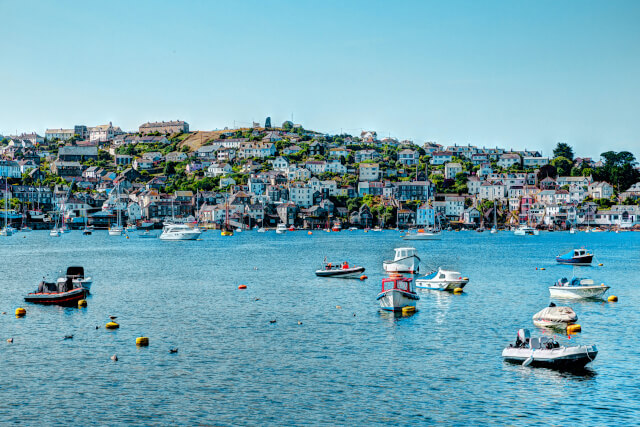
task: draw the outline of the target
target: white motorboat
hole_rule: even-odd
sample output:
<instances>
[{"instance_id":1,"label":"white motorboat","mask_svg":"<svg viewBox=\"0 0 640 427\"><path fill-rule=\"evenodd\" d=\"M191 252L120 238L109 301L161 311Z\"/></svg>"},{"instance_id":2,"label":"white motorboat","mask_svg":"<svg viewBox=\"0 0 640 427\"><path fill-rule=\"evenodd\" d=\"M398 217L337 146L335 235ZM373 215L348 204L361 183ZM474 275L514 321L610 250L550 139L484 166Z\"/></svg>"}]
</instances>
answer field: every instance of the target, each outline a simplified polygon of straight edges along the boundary
<instances>
[{"instance_id":1,"label":"white motorboat","mask_svg":"<svg viewBox=\"0 0 640 427\"><path fill-rule=\"evenodd\" d=\"M155 238L157 237L156 234L151 233L151 231L147 229L141 233L138 234L138 237L143 238Z\"/></svg>"},{"instance_id":2,"label":"white motorboat","mask_svg":"<svg viewBox=\"0 0 640 427\"><path fill-rule=\"evenodd\" d=\"M439 267L437 270L430 273L421 278L416 280L416 287L426 289L448 291L452 291L457 288L463 288L467 284L469 280L467 277L463 277L460 272L445 270Z\"/></svg>"},{"instance_id":3,"label":"white motorboat","mask_svg":"<svg viewBox=\"0 0 640 427\"><path fill-rule=\"evenodd\" d=\"M497 228L493 227L492 227L490 231L490 234L496 234L498 232Z\"/></svg>"},{"instance_id":4,"label":"white motorboat","mask_svg":"<svg viewBox=\"0 0 640 427\"><path fill-rule=\"evenodd\" d=\"M108 228L108 233L111 236L118 236L122 235L123 232L123 228L121 226L116 225Z\"/></svg>"},{"instance_id":5,"label":"white motorboat","mask_svg":"<svg viewBox=\"0 0 640 427\"><path fill-rule=\"evenodd\" d=\"M257 232L260 233L265 233L266 231L266 229L262 227L261 227L257 229Z\"/></svg>"},{"instance_id":6,"label":"white motorboat","mask_svg":"<svg viewBox=\"0 0 640 427\"><path fill-rule=\"evenodd\" d=\"M553 302L550 305L537 313L533 317L533 323L535 326L549 328L566 329L568 325L575 323L577 321L578 317L574 311L570 307L564 306L556 306Z\"/></svg>"},{"instance_id":7,"label":"white motorboat","mask_svg":"<svg viewBox=\"0 0 640 427\"><path fill-rule=\"evenodd\" d=\"M575 228L573 227L571 227L570 232L570 234L575 234L576 232Z\"/></svg>"},{"instance_id":8,"label":"white motorboat","mask_svg":"<svg viewBox=\"0 0 640 427\"><path fill-rule=\"evenodd\" d=\"M278 225L277 223L276 233L279 234L283 234L287 232L287 228L285 224L281 223L279 223Z\"/></svg>"},{"instance_id":9,"label":"white motorboat","mask_svg":"<svg viewBox=\"0 0 640 427\"><path fill-rule=\"evenodd\" d=\"M134 224L129 224L128 226L127 224L126 231L128 232L132 232L137 231L137 226Z\"/></svg>"},{"instance_id":10,"label":"white motorboat","mask_svg":"<svg viewBox=\"0 0 640 427\"><path fill-rule=\"evenodd\" d=\"M412 279L403 277L402 275L397 274L393 274L388 278L384 278L382 281L382 289L377 298L383 310L394 311L400 311L407 307L416 307L416 303L420 299L416 292Z\"/></svg>"},{"instance_id":11,"label":"white motorboat","mask_svg":"<svg viewBox=\"0 0 640 427\"><path fill-rule=\"evenodd\" d=\"M165 222L162 232L159 237L162 240L195 240L199 238L202 233L200 229L191 227L189 225L177 223Z\"/></svg>"},{"instance_id":12,"label":"white motorboat","mask_svg":"<svg viewBox=\"0 0 640 427\"><path fill-rule=\"evenodd\" d=\"M243 230L243 229L238 227L238 228L235 229L235 232L238 233L242 232Z\"/></svg>"},{"instance_id":13,"label":"white motorboat","mask_svg":"<svg viewBox=\"0 0 640 427\"><path fill-rule=\"evenodd\" d=\"M502 355L503 359L507 362L535 367L544 367L567 370L584 368L586 364L590 363L596 358L598 351L595 345L562 346L554 340L546 337L537 337L531 338L528 329L519 329L515 345L511 344L503 350Z\"/></svg>"},{"instance_id":14,"label":"white motorboat","mask_svg":"<svg viewBox=\"0 0 640 427\"><path fill-rule=\"evenodd\" d=\"M12 236L14 233L13 229L10 227L5 227L1 229L0 230L0 236Z\"/></svg>"},{"instance_id":15,"label":"white motorboat","mask_svg":"<svg viewBox=\"0 0 640 427\"><path fill-rule=\"evenodd\" d=\"M522 225L514 231L514 235L522 236L533 235L538 235L539 231L536 229L527 225Z\"/></svg>"},{"instance_id":16,"label":"white motorboat","mask_svg":"<svg viewBox=\"0 0 640 427\"><path fill-rule=\"evenodd\" d=\"M419 268L420 258L418 257L416 249L411 247L395 248L395 255L393 260L383 261L383 267L386 272L395 273L419 273Z\"/></svg>"},{"instance_id":17,"label":"white motorboat","mask_svg":"<svg viewBox=\"0 0 640 427\"><path fill-rule=\"evenodd\" d=\"M365 270L365 267L359 266L349 265L346 261L342 263L333 263L325 261L321 269L316 270L315 274L320 277L343 278L357 278L361 277Z\"/></svg>"},{"instance_id":18,"label":"white motorboat","mask_svg":"<svg viewBox=\"0 0 640 427\"><path fill-rule=\"evenodd\" d=\"M437 230L432 230L418 229L415 233L409 232L403 236L403 240L440 240L442 236L441 232Z\"/></svg>"},{"instance_id":19,"label":"white motorboat","mask_svg":"<svg viewBox=\"0 0 640 427\"><path fill-rule=\"evenodd\" d=\"M553 286L549 287L550 296L553 298L580 299L595 299L602 298L610 287L603 284L597 286L592 279L586 278L579 278L573 277L571 280L564 278L558 280Z\"/></svg>"}]
</instances>

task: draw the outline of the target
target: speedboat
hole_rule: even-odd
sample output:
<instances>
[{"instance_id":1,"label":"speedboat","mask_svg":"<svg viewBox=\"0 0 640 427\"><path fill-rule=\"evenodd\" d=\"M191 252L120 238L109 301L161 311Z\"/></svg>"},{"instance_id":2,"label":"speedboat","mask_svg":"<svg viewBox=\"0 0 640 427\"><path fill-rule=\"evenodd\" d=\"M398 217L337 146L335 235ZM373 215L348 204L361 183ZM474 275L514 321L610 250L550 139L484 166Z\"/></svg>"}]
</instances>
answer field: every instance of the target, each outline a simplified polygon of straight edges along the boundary
<instances>
[{"instance_id":1,"label":"speedboat","mask_svg":"<svg viewBox=\"0 0 640 427\"><path fill-rule=\"evenodd\" d=\"M467 277L463 277L460 272L455 271L443 270L442 268L438 268L437 270L430 273L419 279L416 279L416 287L426 289L447 291L451 291L457 288L463 288L467 284L469 280Z\"/></svg>"},{"instance_id":2,"label":"speedboat","mask_svg":"<svg viewBox=\"0 0 640 427\"><path fill-rule=\"evenodd\" d=\"M416 292L412 279L406 278L399 274L391 274L389 278L384 278L382 281L382 289L377 298L383 310L394 311L400 311L407 306L415 307L417 302L420 298Z\"/></svg>"},{"instance_id":3,"label":"speedboat","mask_svg":"<svg viewBox=\"0 0 640 427\"><path fill-rule=\"evenodd\" d=\"M378 227L380 226L375 226L372 230L372 231L377 232L381 232L383 231L382 228Z\"/></svg>"},{"instance_id":4,"label":"speedboat","mask_svg":"<svg viewBox=\"0 0 640 427\"><path fill-rule=\"evenodd\" d=\"M265 233L266 231L266 229L262 227L261 227L257 229L257 232L260 233Z\"/></svg>"},{"instance_id":5,"label":"speedboat","mask_svg":"<svg viewBox=\"0 0 640 427\"><path fill-rule=\"evenodd\" d=\"M51 237L59 237L60 235L58 229L53 228L55 229L51 229L49 234L50 234Z\"/></svg>"},{"instance_id":6,"label":"speedboat","mask_svg":"<svg viewBox=\"0 0 640 427\"><path fill-rule=\"evenodd\" d=\"M282 234L286 233L287 229L286 225L282 223L278 223L277 225L276 232L278 234Z\"/></svg>"},{"instance_id":7,"label":"speedboat","mask_svg":"<svg viewBox=\"0 0 640 427\"><path fill-rule=\"evenodd\" d=\"M531 338L528 329L519 329L515 345L511 344L503 350L502 355L503 359L507 362L535 367L544 367L569 370L574 369L581 369L596 358L598 351L595 345L563 346L551 338L545 337L537 337Z\"/></svg>"},{"instance_id":8,"label":"speedboat","mask_svg":"<svg viewBox=\"0 0 640 427\"><path fill-rule=\"evenodd\" d=\"M533 315L533 324L538 327L562 329L566 329L568 325L575 323L577 321L578 317L574 311L570 307L564 306L557 306L553 303L549 303L551 304L537 313Z\"/></svg>"},{"instance_id":9,"label":"speedboat","mask_svg":"<svg viewBox=\"0 0 640 427\"><path fill-rule=\"evenodd\" d=\"M539 231L536 229L532 227L526 225L522 225L514 231L514 235L522 236L531 235L538 235Z\"/></svg>"},{"instance_id":10,"label":"speedboat","mask_svg":"<svg viewBox=\"0 0 640 427\"><path fill-rule=\"evenodd\" d=\"M441 240L441 231L433 231L422 229L418 229L417 232L413 233L408 232L403 238L405 240Z\"/></svg>"},{"instance_id":11,"label":"speedboat","mask_svg":"<svg viewBox=\"0 0 640 427\"><path fill-rule=\"evenodd\" d=\"M342 230L342 225L340 221L335 221L337 222L334 222L332 229L333 232L338 232Z\"/></svg>"},{"instance_id":12,"label":"speedboat","mask_svg":"<svg viewBox=\"0 0 640 427\"><path fill-rule=\"evenodd\" d=\"M559 279L553 286L549 287L550 296L557 298L579 299L596 298L601 298L607 291L610 287L603 284L597 286L592 279L586 278L578 278L574 277L570 280L563 278Z\"/></svg>"},{"instance_id":13,"label":"speedboat","mask_svg":"<svg viewBox=\"0 0 640 427\"><path fill-rule=\"evenodd\" d=\"M76 284L72 278L68 278L60 277L56 283L47 282L43 281L39 283L37 291L29 294L25 297L25 301L33 303L54 305L71 306L77 305L77 301L85 298L89 293L88 289L82 286Z\"/></svg>"},{"instance_id":14,"label":"speedboat","mask_svg":"<svg viewBox=\"0 0 640 427\"><path fill-rule=\"evenodd\" d=\"M296 229L294 225L291 225L288 229L288 231L295 231Z\"/></svg>"},{"instance_id":15,"label":"speedboat","mask_svg":"<svg viewBox=\"0 0 640 427\"><path fill-rule=\"evenodd\" d=\"M570 232L569 230L570 234L575 234L576 232L575 228L573 227L571 227Z\"/></svg>"},{"instance_id":16,"label":"speedboat","mask_svg":"<svg viewBox=\"0 0 640 427\"><path fill-rule=\"evenodd\" d=\"M193 228L186 224L174 223L169 222L165 222L162 232L159 237L162 240L195 240L199 238L202 232L199 228Z\"/></svg>"},{"instance_id":17,"label":"speedboat","mask_svg":"<svg viewBox=\"0 0 640 427\"><path fill-rule=\"evenodd\" d=\"M383 267L386 272L401 273L419 273L419 267L420 259L418 256L415 248L409 247L395 248L395 255L393 260L383 261Z\"/></svg>"},{"instance_id":18,"label":"speedboat","mask_svg":"<svg viewBox=\"0 0 640 427\"><path fill-rule=\"evenodd\" d=\"M25 226L20 229L21 232L31 232L32 230L33 229L27 226Z\"/></svg>"},{"instance_id":19,"label":"speedboat","mask_svg":"<svg viewBox=\"0 0 640 427\"><path fill-rule=\"evenodd\" d=\"M586 265L591 264L593 257L593 252L583 248L581 249L574 249L562 255L558 255L556 258L556 262L563 264L582 265Z\"/></svg>"},{"instance_id":20,"label":"speedboat","mask_svg":"<svg viewBox=\"0 0 640 427\"><path fill-rule=\"evenodd\" d=\"M349 265L346 261L341 264L339 263L330 263L325 262L322 268L315 272L316 276L322 277L345 278L359 278L365 270L365 268L361 266L357 266Z\"/></svg>"}]
</instances>

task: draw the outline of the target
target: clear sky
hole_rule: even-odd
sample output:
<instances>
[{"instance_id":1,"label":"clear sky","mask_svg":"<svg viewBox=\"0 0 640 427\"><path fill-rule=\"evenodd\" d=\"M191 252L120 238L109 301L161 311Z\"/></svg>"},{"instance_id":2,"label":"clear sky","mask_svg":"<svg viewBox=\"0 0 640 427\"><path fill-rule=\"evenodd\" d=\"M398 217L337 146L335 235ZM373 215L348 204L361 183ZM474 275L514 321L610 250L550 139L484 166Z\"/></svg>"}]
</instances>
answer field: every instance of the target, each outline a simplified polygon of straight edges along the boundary
<instances>
[{"instance_id":1,"label":"clear sky","mask_svg":"<svg viewBox=\"0 0 640 427\"><path fill-rule=\"evenodd\" d=\"M0 0L3 33L0 39L0 134L85 124L90 126L111 121L128 131L147 121L184 119L195 129L212 129L264 120L269 115L275 124L291 118L308 128L334 134L343 131L355 134L363 129L414 141L541 149L548 155L557 141L569 142L578 155L597 157L603 150L628 150L640 157L640 1L301 1L34 1Z\"/></svg>"}]
</instances>

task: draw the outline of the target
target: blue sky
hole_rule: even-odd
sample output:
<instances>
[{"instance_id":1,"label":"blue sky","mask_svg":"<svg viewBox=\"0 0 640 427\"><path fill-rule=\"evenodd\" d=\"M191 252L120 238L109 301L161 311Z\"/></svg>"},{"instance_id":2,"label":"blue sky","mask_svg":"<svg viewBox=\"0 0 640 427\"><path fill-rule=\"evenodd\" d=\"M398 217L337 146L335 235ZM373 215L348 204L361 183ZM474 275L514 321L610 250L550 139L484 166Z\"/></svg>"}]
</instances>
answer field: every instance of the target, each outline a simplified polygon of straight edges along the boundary
<instances>
[{"instance_id":1,"label":"blue sky","mask_svg":"<svg viewBox=\"0 0 640 427\"><path fill-rule=\"evenodd\" d=\"M0 1L3 35L0 39L0 134L85 124L94 125L111 121L125 129L135 129L145 121L184 119L195 129L213 129L259 121L270 115L277 124L292 117L305 127L331 133L376 129L381 134L421 141L541 149L548 155L557 141L569 142L580 156L597 156L604 150L630 150L640 158L640 4L636 1L343 1L101 1Z\"/></svg>"}]
</instances>

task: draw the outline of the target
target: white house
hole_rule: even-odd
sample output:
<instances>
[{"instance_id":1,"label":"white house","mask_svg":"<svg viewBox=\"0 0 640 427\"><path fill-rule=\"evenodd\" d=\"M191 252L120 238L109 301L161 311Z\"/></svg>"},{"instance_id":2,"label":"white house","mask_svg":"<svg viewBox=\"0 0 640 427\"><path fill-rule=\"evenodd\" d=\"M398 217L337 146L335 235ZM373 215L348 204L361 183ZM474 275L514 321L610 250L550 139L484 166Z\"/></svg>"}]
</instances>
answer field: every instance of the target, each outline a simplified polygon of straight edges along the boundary
<instances>
[{"instance_id":1,"label":"white house","mask_svg":"<svg viewBox=\"0 0 640 427\"><path fill-rule=\"evenodd\" d=\"M532 168L540 167L549 164L549 158L543 157L539 157L527 156L523 158L523 166L525 169Z\"/></svg>"},{"instance_id":2,"label":"white house","mask_svg":"<svg viewBox=\"0 0 640 427\"><path fill-rule=\"evenodd\" d=\"M514 165L519 164L520 164L520 155L516 153L504 153L506 154L502 154L497 162L497 165L502 168L507 169Z\"/></svg>"},{"instance_id":3,"label":"white house","mask_svg":"<svg viewBox=\"0 0 640 427\"><path fill-rule=\"evenodd\" d=\"M229 164L225 163L212 163L207 169L205 173L205 177L213 177L226 175L232 172L232 168Z\"/></svg>"},{"instance_id":4,"label":"white house","mask_svg":"<svg viewBox=\"0 0 640 427\"><path fill-rule=\"evenodd\" d=\"M289 187L289 197L290 201L301 207L311 207L313 204L313 191L311 187L305 183L299 182L292 182Z\"/></svg>"},{"instance_id":5,"label":"white house","mask_svg":"<svg viewBox=\"0 0 640 427\"><path fill-rule=\"evenodd\" d=\"M361 163L359 166L359 181L377 181L380 177L380 168L378 163Z\"/></svg>"},{"instance_id":6,"label":"white house","mask_svg":"<svg viewBox=\"0 0 640 427\"><path fill-rule=\"evenodd\" d=\"M417 152L413 150L409 149L404 149L398 152L398 160L401 164L411 166L411 165L415 165L418 161L419 156Z\"/></svg>"},{"instance_id":7,"label":"white house","mask_svg":"<svg viewBox=\"0 0 640 427\"><path fill-rule=\"evenodd\" d=\"M433 165L440 165L444 164L448 162L451 162L454 156L452 152L448 151L437 151L432 153L432 156L430 162Z\"/></svg>"},{"instance_id":8,"label":"white house","mask_svg":"<svg viewBox=\"0 0 640 427\"><path fill-rule=\"evenodd\" d=\"M286 158L279 156L271 162L274 170L284 172L288 170L290 164L288 160Z\"/></svg>"},{"instance_id":9,"label":"white house","mask_svg":"<svg viewBox=\"0 0 640 427\"><path fill-rule=\"evenodd\" d=\"M588 192L589 196L593 199L602 199L600 198L608 199L613 196L613 186L606 182L594 182L588 185Z\"/></svg>"},{"instance_id":10,"label":"white house","mask_svg":"<svg viewBox=\"0 0 640 427\"><path fill-rule=\"evenodd\" d=\"M445 179L455 179L456 175L457 174L462 172L463 168L461 164L456 162L449 162L445 164Z\"/></svg>"}]
</instances>

